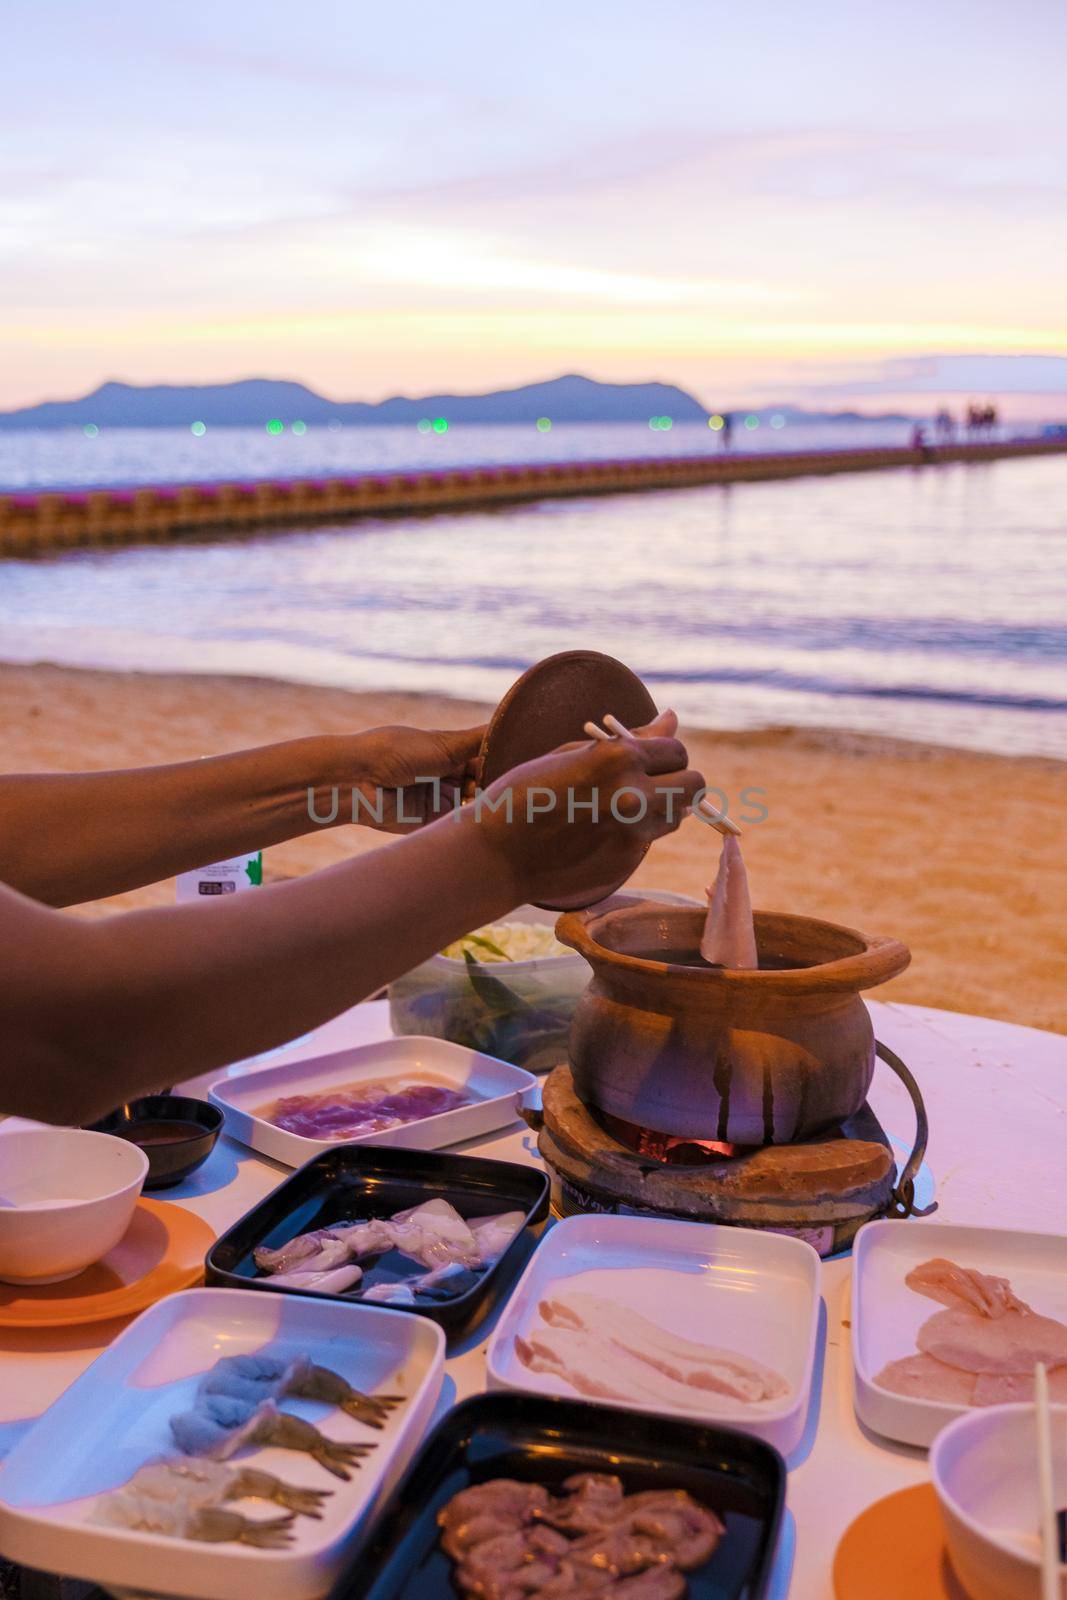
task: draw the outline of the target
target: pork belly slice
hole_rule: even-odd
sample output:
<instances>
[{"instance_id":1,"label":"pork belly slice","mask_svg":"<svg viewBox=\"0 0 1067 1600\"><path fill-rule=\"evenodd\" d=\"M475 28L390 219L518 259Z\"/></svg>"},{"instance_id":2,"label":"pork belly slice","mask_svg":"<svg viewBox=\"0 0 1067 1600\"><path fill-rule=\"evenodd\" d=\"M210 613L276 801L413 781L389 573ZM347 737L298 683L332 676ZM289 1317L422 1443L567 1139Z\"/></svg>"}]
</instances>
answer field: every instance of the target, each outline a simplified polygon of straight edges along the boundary
<instances>
[{"instance_id":1,"label":"pork belly slice","mask_svg":"<svg viewBox=\"0 0 1067 1600\"><path fill-rule=\"evenodd\" d=\"M608 1299L579 1292L555 1295L540 1302L539 1313L549 1325L594 1334L611 1346L612 1356L619 1349L676 1383L695 1390L723 1395L750 1404L783 1398L789 1391L789 1385L780 1374L737 1352L689 1340Z\"/></svg>"},{"instance_id":2,"label":"pork belly slice","mask_svg":"<svg viewBox=\"0 0 1067 1600\"><path fill-rule=\"evenodd\" d=\"M980 1316L996 1319L1008 1311L1027 1312L1031 1309L1015 1295L1008 1280L983 1274L974 1269L964 1268L945 1258L933 1258L912 1269L905 1277L905 1284L917 1293L927 1296L954 1310L968 1310Z\"/></svg>"}]
</instances>

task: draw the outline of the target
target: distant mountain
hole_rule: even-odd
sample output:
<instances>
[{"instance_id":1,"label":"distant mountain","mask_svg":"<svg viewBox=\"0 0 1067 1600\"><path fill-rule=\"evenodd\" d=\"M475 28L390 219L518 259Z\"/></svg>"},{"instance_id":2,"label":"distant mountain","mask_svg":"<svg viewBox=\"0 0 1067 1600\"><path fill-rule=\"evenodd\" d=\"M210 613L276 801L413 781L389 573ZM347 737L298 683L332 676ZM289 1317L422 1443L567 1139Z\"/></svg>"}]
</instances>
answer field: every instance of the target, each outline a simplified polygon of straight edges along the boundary
<instances>
[{"instance_id":1,"label":"distant mountain","mask_svg":"<svg viewBox=\"0 0 1067 1600\"><path fill-rule=\"evenodd\" d=\"M675 421L703 421L708 413L694 397L678 387L662 383L607 384L574 374L541 383L479 395L436 395L419 398L395 397L379 403L330 401L298 382L264 379L200 386L138 386L109 381L82 399L49 402L0 414L0 429L47 429L95 424L100 427L187 427L196 420L211 426L262 426L274 417L286 422L362 424L415 423L421 418L445 417L450 423L532 423L544 415L554 422L607 422L646 421L650 416L668 415Z\"/></svg>"}]
</instances>

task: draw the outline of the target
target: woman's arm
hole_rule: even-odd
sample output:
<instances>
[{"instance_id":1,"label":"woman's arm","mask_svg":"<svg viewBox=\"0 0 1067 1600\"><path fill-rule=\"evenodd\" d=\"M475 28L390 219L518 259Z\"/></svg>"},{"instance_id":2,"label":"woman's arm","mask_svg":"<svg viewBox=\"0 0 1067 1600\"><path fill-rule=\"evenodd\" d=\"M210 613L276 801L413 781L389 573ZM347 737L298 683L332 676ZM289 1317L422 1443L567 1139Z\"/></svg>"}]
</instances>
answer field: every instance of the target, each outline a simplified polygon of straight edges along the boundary
<instances>
[{"instance_id":1,"label":"woman's arm","mask_svg":"<svg viewBox=\"0 0 1067 1600\"><path fill-rule=\"evenodd\" d=\"M529 763L490 788L487 806L471 805L379 850L305 878L215 903L136 912L90 924L64 916L0 887L0 1110L55 1122L84 1123L128 1098L282 1043L343 1010L464 933L526 899L554 899L601 892L633 871L650 840L677 827L702 779L685 768L685 747L672 738L585 745ZM610 813L611 796L625 790L620 816L646 811L637 821L619 821Z\"/></svg>"},{"instance_id":2,"label":"woman's arm","mask_svg":"<svg viewBox=\"0 0 1067 1600\"><path fill-rule=\"evenodd\" d=\"M71 905L123 892L212 862L259 849L312 831L335 811L336 824L353 821L353 788L363 796L358 819L373 823L377 788L383 790L377 825L398 832L406 825L397 818L397 791L403 789L402 817L427 820L433 787L414 783L417 778L440 778L446 808L452 790L461 783L479 746L482 728L438 732L382 727L358 735L310 737L218 757L142 769L91 773L0 776L0 881L48 905ZM315 791L314 818L308 791Z\"/></svg>"}]
</instances>

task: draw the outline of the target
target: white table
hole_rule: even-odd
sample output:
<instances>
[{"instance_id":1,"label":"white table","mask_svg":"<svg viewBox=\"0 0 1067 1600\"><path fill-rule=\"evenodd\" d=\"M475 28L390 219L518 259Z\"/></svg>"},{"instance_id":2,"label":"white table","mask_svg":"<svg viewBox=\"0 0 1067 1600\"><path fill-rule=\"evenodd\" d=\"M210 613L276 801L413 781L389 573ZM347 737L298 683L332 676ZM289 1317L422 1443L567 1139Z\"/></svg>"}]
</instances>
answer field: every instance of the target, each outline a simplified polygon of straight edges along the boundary
<instances>
[{"instance_id":1,"label":"white table","mask_svg":"<svg viewBox=\"0 0 1067 1600\"><path fill-rule=\"evenodd\" d=\"M878 1036L910 1065L922 1088L931 1123L927 1163L936 1185L937 1221L1060 1231L1067 1199L1067 1036L919 1007L874 1003L871 1008ZM873 1500L928 1478L925 1452L877 1440L859 1425L852 1410L849 1323L850 1258L823 1263L826 1345L805 1439L790 1460L786 1520L773 1589L776 1600L829 1600L835 1546L848 1523ZM50 1332L0 1330L0 1451L5 1450L114 1337L122 1323ZM280 1182L287 1170L224 1138L200 1173L164 1196L176 1200L221 1232ZM381 1001L352 1008L305 1040L268 1058L273 1062L381 1039L389 1033L387 1006ZM443 1405L483 1389L489 1319L448 1361ZM886 1131L906 1149L911 1143L914 1122L906 1092L885 1066L879 1065L870 1100ZM468 1147L478 1154L531 1164L538 1160L533 1137L519 1125ZM204 1079L186 1086L202 1093Z\"/></svg>"}]
</instances>

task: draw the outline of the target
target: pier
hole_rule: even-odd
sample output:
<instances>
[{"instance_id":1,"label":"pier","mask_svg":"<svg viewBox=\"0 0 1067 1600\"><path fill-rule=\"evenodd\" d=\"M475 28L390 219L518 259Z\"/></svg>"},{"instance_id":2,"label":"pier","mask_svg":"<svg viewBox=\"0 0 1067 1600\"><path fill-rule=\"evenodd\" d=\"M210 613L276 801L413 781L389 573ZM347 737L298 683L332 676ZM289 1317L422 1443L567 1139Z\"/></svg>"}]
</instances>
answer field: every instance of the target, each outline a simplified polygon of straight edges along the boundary
<instances>
[{"instance_id":1,"label":"pier","mask_svg":"<svg viewBox=\"0 0 1067 1600\"><path fill-rule=\"evenodd\" d=\"M84 547L167 541L185 536L354 521L360 518L453 511L550 498L662 490L887 469L915 468L1067 453L1067 438L972 443L916 449L905 446L810 451L725 454L362 473L321 478L197 483L0 494L0 555L24 556Z\"/></svg>"}]
</instances>

